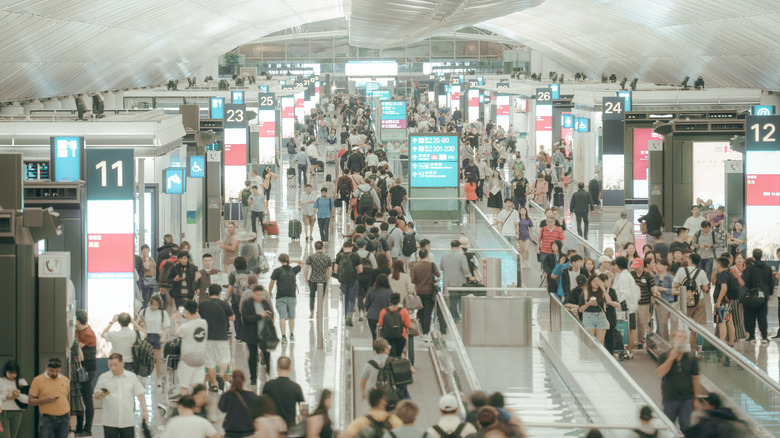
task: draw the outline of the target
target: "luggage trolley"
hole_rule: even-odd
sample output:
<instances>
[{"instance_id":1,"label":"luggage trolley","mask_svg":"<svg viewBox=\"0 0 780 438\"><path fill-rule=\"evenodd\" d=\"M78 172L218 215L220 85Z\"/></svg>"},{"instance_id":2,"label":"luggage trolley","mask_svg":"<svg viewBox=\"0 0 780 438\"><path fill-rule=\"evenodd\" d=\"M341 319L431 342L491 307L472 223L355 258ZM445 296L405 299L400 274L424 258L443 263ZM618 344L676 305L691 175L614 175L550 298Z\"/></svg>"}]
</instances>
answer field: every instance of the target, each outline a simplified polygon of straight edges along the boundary
<instances>
[{"instance_id":1,"label":"luggage trolley","mask_svg":"<svg viewBox=\"0 0 780 438\"><path fill-rule=\"evenodd\" d=\"M165 371L162 380L162 400L158 404L158 408L160 415L164 418L169 418L169 414L173 411L181 397L181 388L179 387L176 375L176 369L180 360L181 346L181 339L177 337L167 341L163 349Z\"/></svg>"}]
</instances>

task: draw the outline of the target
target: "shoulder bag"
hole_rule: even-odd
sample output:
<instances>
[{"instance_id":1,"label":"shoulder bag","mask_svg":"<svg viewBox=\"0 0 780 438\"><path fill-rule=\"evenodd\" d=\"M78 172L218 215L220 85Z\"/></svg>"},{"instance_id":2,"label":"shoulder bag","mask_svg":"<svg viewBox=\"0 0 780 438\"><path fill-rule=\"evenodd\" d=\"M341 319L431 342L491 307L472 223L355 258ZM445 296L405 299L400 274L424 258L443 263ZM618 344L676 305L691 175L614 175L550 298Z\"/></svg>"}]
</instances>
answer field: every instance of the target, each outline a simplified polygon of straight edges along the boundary
<instances>
[{"instance_id":1,"label":"shoulder bag","mask_svg":"<svg viewBox=\"0 0 780 438\"><path fill-rule=\"evenodd\" d=\"M440 288L436 282L435 273L435 266L434 262L431 262L432 282L432 288L431 292L432 294L436 294L440 292L441 290Z\"/></svg>"},{"instance_id":2,"label":"shoulder bag","mask_svg":"<svg viewBox=\"0 0 780 438\"><path fill-rule=\"evenodd\" d=\"M752 277L753 281L751 286L747 288L745 296L741 301L743 306L753 308L760 307L766 304L768 298L760 286L760 281L757 277L758 274L755 265L752 270L754 275Z\"/></svg>"},{"instance_id":3,"label":"shoulder bag","mask_svg":"<svg viewBox=\"0 0 780 438\"><path fill-rule=\"evenodd\" d=\"M423 308L423 305L420 297L414 293L406 296L404 300L403 306L409 311L419 310Z\"/></svg>"}]
</instances>

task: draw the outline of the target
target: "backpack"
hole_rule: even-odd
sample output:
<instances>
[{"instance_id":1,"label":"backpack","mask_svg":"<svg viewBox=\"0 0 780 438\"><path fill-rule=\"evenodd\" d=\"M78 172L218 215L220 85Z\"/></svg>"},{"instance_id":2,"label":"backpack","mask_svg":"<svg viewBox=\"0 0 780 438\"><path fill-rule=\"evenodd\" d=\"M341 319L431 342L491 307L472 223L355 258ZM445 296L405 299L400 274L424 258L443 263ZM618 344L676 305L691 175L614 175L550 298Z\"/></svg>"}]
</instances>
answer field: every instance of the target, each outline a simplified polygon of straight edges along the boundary
<instances>
[{"instance_id":1,"label":"backpack","mask_svg":"<svg viewBox=\"0 0 780 438\"><path fill-rule=\"evenodd\" d=\"M389 418L383 422L376 421L371 415L366 415L370 423L370 424L362 429L358 434L357 438L382 438L386 433L392 434L392 427L389 422Z\"/></svg>"},{"instance_id":2,"label":"backpack","mask_svg":"<svg viewBox=\"0 0 780 438\"><path fill-rule=\"evenodd\" d=\"M361 257L358 255L361 259L361 264L363 268L361 274L358 275L361 277L371 277L373 266L370 260L370 257L371 253L369 252L366 257Z\"/></svg>"},{"instance_id":3,"label":"backpack","mask_svg":"<svg viewBox=\"0 0 780 438\"><path fill-rule=\"evenodd\" d=\"M338 186L339 192L340 197L343 199L348 197L352 190L350 181L348 176L341 176Z\"/></svg>"},{"instance_id":4,"label":"backpack","mask_svg":"<svg viewBox=\"0 0 780 438\"><path fill-rule=\"evenodd\" d=\"M233 290L231 294L231 303L237 306L239 305L241 300L248 291L249 286L248 281L250 274L246 273L242 273L240 274L235 271L231 273L235 276L234 277Z\"/></svg>"},{"instance_id":5,"label":"backpack","mask_svg":"<svg viewBox=\"0 0 780 438\"><path fill-rule=\"evenodd\" d=\"M382 332L382 337L386 339L391 338L399 338L403 337L403 318L400 309L394 312L387 308L383 319Z\"/></svg>"},{"instance_id":6,"label":"backpack","mask_svg":"<svg viewBox=\"0 0 780 438\"><path fill-rule=\"evenodd\" d=\"M244 188L240 193L241 204L246 207L247 206L249 206L249 198L252 193L250 188Z\"/></svg>"},{"instance_id":7,"label":"backpack","mask_svg":"<svg viewBox=\"0 0 780 438\"><path fill-rule=\"evenodd\" d=\"M147 377L151 375L154 368L155 360L154 350L151 344L144 339L141 339L140 334L136 329L136 341L131 350L132 354L134 369L135 374L142 377Z\"/></svg>"},{"instance_id":8,"label":"backpack","mask_svg":"<svg viewBox=\"0 0 780 438\"><path fill-rule=\"evenodd\" d=\"M595 179L590 180L588 184L588 191L591 192L598 192L599 190L599 185L598 180L594 178Z\"/></svg>"},{"instance_id":9,"label":"backpack","mask_svg":"<svg viewBox=\"0 0 780 438\"><path fill-rule=\"evenodd\" d=\"M357 272L355 267L352 262L350 257L352 253L342 253L339 257L337 262L338 270L338 279L341 284L350 284L354 282L357 278Z\"/></svg>"},{"instance_id":10,"label":"backpack","mask_svg":"<svg viewBox=\"0 0 780 438\"><path fill-rule=\"evenodd\" d=\"M160 271L160 276L158 281L162 287L164 285L170 288L172 285L170 281L171 275L176 264L174 261L166 259L163 263L163 265Z\"/></svg>"},{"instance_id":11,"label":"backpack","mask_svg":"<svg viewBox=\"0 0 780 438\"><path fill-rule=\"evenodd\" d=\"M368 210L372 209L374 204L373 202L373 198L371 194L369 188L369 191L362 191L359 197L358 206L359 210Z\"/></svg>"},{"instance_id":12,"label":"backpack","mask_svg":"<svg viewBox=\"0 0 780 438\"><path fill-rule=\"evenodd\" d=\"M287 148L288 154L290 154L291 155L296 153L297 145L296 146L295 142L288 142L287 144Z\"/></svg>"},{"instance_id":13,"label":"backpack","mask_svg":"<svg viewBox=\"0 0 780 438\"><path fill-rule=\"evenodd\" d=\"M552 172L550 169L549 173L546 168L544 172L543 171L544 176L544 180L549 184L553 183L552 182Z\"/></svg>"},{"instance_id":14,"label":"backpack","mask_svg":"<svg viewBox=\"0 0 780 438\"><path fill-rule=\"evenodd\" d=\"M412 255L416 252L417 248L416 233L405 233L403 238L401 247L401 251L404 256L408 257Z\"/></svg>"},{"instance_id":15,"label":"backpack","mask_svg":"<svg viewBox=\"0 0 780 438\"><path fill-rule=\"evenodd\" d=\"M368 363L378 371L375 388L383 391L387 398L387 411L393 410L400 400L397 387L395 383L395 378L390 365L390 361L388 358L383 367L380 368L376 361L370 360Z\"/></svg>"},{"instance_id":16,"label":"backpack","mask_svg":"<svg viewBox=\"0 0 780 438\"><path fill-rule=\"evenodd\" d=\"M383 239L382 238L378 236L374 239L371 238L367 236L367 239L371 244L377 256L384 254L386 252L382 241Z\"/></svg>"},{"instance_id":17,"label":"backpack","mask_svg":"<svg viewBox=\"0 0 780 438\"><path fill-rule=\"evenodd\" d=\"M695 280L698 274L702 270L699 268L695 269L692 274L692 276L690 272L687 267L683 268L686 275L681 284L682 286L686 288L686 303L687 307L694 307L698 304L699 300L698 286Z\"/></svg>"},{"instance_id":18,"label":"backpack","mask_svg":"<svg viewBox=\"0 0 780 438\"><path fill-rule=\"evenodd\" d=\"M726 297L730 300L741 300L745 298L746 292L746 287L741 285L736 277L729 273L729 281L727 287Z\"/></svg>"},{"instance_id":19,"label":"backpack","mask_svg":"<svg viewBox=\"0 0 780 438\"><path fill-rule=\"evenodd\" d=\"M461 432L465 427L467 423L460 423L454 432L450 433L446 433L437 425L433 426L433 429L438 433L441 438L461 438Z\"/></svg>"},{"instance_id":20,"label":"backpack","mask_svg":"<svg viewBox=\"0 0 780 438\"><path fill-rule=\"evenodd\" d=\"M381 195L382 199L385 199L387 194L388 189L387 184L387 177L382 178L381 176L380 176L377 181L377 186L380 190Z\"/></svg>"}]
</instances>

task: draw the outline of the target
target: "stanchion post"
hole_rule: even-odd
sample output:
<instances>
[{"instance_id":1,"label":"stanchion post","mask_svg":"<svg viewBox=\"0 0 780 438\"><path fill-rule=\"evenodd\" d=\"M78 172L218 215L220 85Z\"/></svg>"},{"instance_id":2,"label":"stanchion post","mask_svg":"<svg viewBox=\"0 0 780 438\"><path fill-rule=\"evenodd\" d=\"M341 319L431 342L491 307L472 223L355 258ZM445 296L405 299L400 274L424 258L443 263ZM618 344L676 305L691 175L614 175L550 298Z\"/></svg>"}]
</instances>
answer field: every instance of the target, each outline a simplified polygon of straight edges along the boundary
<instances>
[{"instance_id":1,"label":"stanchion post","mask_svg":"<svg viewBox=\"0 0 780 438\"><path fill-rule=\"evenodd\" d=\"M317 313L316 317L317 335L317 349L324 350L324 284L318 282L316 291L317 295Z\"/></svg>"}]
</instances>

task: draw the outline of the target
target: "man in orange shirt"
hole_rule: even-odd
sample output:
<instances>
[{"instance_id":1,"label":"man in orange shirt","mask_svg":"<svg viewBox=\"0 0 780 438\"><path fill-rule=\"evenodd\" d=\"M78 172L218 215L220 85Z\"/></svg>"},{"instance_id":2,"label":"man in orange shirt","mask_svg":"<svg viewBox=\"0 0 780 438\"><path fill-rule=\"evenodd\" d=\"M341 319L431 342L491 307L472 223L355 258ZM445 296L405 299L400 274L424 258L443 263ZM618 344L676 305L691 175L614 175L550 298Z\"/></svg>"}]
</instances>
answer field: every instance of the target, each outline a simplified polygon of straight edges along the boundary
<instances>
[{"instance_id":1,"label":"man in orange shirt","mask_svg":"<svg viewBox=\"0 0 780 438\"><path fill-rule=\"evenodd\" d=\"M40 417L38 428L38 438L67 438L70 428L70 411L69 396L70 380L60 373L62 366L61 360L55 356L48 360L45 372L33 379L29 392L29 405L39 407Z\"/></svg>"}]
</instances>

